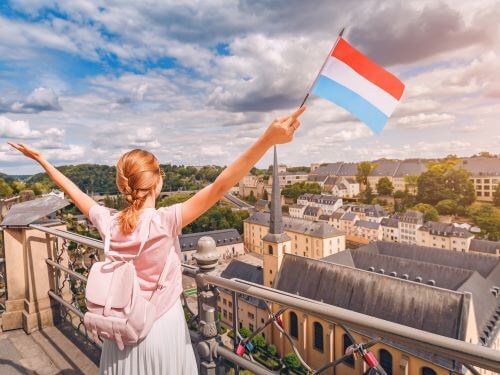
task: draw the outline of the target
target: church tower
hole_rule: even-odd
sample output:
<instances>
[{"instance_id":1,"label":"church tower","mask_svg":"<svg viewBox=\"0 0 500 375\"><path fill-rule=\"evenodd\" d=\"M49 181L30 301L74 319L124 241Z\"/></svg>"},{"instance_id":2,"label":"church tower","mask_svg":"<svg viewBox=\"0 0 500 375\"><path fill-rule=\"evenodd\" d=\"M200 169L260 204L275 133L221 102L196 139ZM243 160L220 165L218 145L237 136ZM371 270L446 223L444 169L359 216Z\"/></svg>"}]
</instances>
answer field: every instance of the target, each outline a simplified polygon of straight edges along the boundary
<instances>
[{"instance_id":1,"label":"church tower","mask_svg":"<svg viewBox=\"0 0 500 375\"><path fill-rule=\"evenodd\" d=\"M281 265L284 254L291 251L291 239L284 231L281 202L281 195L280 191L278 166L276 145L274 148L274 159L272 181L272 192L269 232L262 238L263 244L263 256L264 286L273 287L275 277Z\"/></svg>"}]
</instances>

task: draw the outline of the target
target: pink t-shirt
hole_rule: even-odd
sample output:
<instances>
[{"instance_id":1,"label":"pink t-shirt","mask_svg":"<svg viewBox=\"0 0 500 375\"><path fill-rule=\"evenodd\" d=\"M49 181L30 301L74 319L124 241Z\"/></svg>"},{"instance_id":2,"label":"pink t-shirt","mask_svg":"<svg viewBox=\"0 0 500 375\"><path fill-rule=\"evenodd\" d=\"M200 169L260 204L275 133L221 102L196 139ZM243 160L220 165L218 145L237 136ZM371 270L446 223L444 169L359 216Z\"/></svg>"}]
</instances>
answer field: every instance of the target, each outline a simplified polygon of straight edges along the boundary
<instances>
[{"instance_id":1,"label":"pink t-shirt","mask_svg":"<svg viewBox=\"0 0 500 375\"><path fill-rule=\"evenodd\" d=\"M157 291L157 319L175 303L182 292L182 277L178 236L182 229L181 203L159 209L151 208L143 208L137 226L132 234L126 235L121 232L117 220L113 220L118 213L111 214L110 210L105 207L96 204L91 207L89 213L89 219L98 230L103 240L110 229L110 255L119 255L123 254L134 255L139 251L141 241L146 241L139 257L133 261L135 266L141 290L145 298L150 298L152 291L156 289L157 282L166 264L166 277L162 289ZM149 233L148 237L141 239L140 233ZM149 229L144 231L143 226L149 225Z\"/></svg>"}]
</instances>

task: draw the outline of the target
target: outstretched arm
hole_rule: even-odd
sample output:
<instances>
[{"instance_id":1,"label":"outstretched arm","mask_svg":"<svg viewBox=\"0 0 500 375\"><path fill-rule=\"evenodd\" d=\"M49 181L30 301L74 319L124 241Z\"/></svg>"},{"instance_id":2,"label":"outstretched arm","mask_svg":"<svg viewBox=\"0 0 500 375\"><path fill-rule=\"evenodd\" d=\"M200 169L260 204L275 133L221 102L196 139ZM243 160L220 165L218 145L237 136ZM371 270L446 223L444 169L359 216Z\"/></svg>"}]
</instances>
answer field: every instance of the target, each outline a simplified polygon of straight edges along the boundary
<instances>
[{"instance_id":1,"label":"outstretched arm","mask_svg":"<svg viewBox=\"0 0 500 375\"><path fill-rule=\"evenodd\" d=\"M201 190L192 197L182 204L182 225L185 226L195 220L221 199L226 192L243 178L272 145L290 142L293 138L295 130L300 126L300 122L296 119L305 111L305 107L301 107L291 115L279 118L273 121L266 130L253 145L252 145L221 173L214 182Z\"/></svg>"},{"instance_id":2,"label":"outstretched arm","mask_svg":"<svg viewBox=\"0 0 500 375\"><path fill-rule=\"evenodd\" d=\"M19 144L8 142L8 144L22 153L26 156L36 161L44 168L51 180L71 198L73 202L84 215L88 217L90 207L96 203L93 199L79 189L77 185L75 184L40 155L41 153L23 144Z\"/></svg>"}]
</instances>

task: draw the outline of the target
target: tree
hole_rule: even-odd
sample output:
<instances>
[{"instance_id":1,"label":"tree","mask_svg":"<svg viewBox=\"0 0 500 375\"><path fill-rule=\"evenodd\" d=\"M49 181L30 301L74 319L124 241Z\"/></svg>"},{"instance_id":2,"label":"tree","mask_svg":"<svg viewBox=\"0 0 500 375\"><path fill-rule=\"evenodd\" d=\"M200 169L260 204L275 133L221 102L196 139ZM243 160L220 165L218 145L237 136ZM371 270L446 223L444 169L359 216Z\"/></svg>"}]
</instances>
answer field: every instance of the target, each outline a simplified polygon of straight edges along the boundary
<instances>
[{"instance_id":1,"label":"tree","mask_svg":"<svg viewBox=\"0 0 500 375\"><path fill-rule=\"evenodd\" d=\"M14 191L10 185L1 178L0 179L0 197L8 197L12 195Z\"/></svg>"},{"instance_id":2,"label":"tree","mask_svg":"<svg viewBox=\"0 0 500 375\"><path fill-rule=\"evenodd\" d=\"M429 204L419 203L412 208L415 210L421 212L424 214L424 221L437 221L439 220L439 216L438 212L433 206Z\"/></svg>"},{"instance_id":3,"label":"tree","mask_svg":"<svg viewBox=\"0 0 500 375\"><path fill-rule=\"evenodd\" d=\"M274 344L270 344L268 347L268 351L271 356L276 356L277 352L277 348Z\"/></svg>"},{"instance_id":4,"label":"tree","mask_svg":"<svg viewBox=\"0 0 500 375\"><path fill-rule=\"evenodd\" d=\"M239 331L240 335L244 338L247 338L251 336L252 334L252 333L247 327L243 327L239 329Z\"/></svg>"},{"instance_id":5,"label":"tree","mask_svg":"<svg viewBox=\"0 0 500 375\"><path fill-rule=\"evenodd\" d=\"M404 177L405 186L405 190L410 194L415 196L416 192L418 185L418 177L420 176L414 175L408 175Z\"/></svg>"},{"instance_id":6,"label":"tree","mask_svg":"<svg viewBox=\"0 0 500 375\"><path fill-rule=\"evenodd\" d=\"M267 343L265 339L262 335L257 335L251 340L253 345L258 349L263 349L266 347Z\"/></svg>"},{"instance_id":7,"label":"tree","mask_svg":"<svg viewBox=\"0 0 500 375\"><path fill-rule=\"evenodd\" d=\"M256 198L254 194L253 190L251 190L249 195L250 196L246 197L246 200L249 204L254 205L257 199Z\"/></svg>"},{"instance_id":8,"label":"tree","mask_svg":"<svg viewBox=\"0 0 500 375\"><path fill-rule=\"evenodd\" d=\"M474 205L469 208L468 214L471 218L473 223L481 229L481 234L486 238L493 241L497 241L500 240L500 210L497 209L490 205Z\"/></svg>"},{"instance_id":9,"label":"tree","mask_svg":"<svg viewBox=\"0 0 500 375\"><path fill-rule=\"evenodd\" d=\"M285 197L289 198L293 198L295 200L301 195L306 193L317 194L321 194L321 187L318 183L299 182L301 183L296 183L292 185L288 185L283 188L282 193Z\"/></svg>"},{"instance_id":10,"label":"tree","mask_svg":"<svg viewBox=\"0 0 500 375\"><path fill-rule=\"evenodd\" d=\"M394 187L392 183L389 179L390 178L383 176L385 177L380 178L376 185L377 193L380 195L390 195L394 192Z\"/></svg>"},{"instance_id":11,"label":"tree","mask_svg":"<svg viewBox=\"0 0 500 375\"><path fill-rule=\"evenodd\" d=\"M297 356L293 353L287 353L283 359L283 362L286 367L290 369L298 369L301 367L301 363Z\"/></svg>"},{"instance_id":12,"label":"tree","mask_svg":"<svg viewBox=\"0 0 500 375\"><path fill-rule=\"evenodd\" d=\"M20 192L26 188L26 184L19 180L14 180L11 184L12 188L14 189L15 193L19 193Z\"/></svg>"},{"instance_id":13,"label":"tree","mask_svg":"<svg viewBox=\"0 0 500 375\"><path fill-rule=\"evenodd\" d=\"M459 206L457 202L451 199L444 199L446 200L439 201L436 206L437 211L442 215L451 215L456 214Z\"/></svg>"},{"instance_id":14,"label":"tree","mask_svg":"<svg viewBox=\"0 0 500 375\"><path fill-rule=\"evenodd\" d=\"M493 194L493 202L495 206L500 207L500 183L499 183L496 188L495 192Z\"/></svg>"},{"instance_id":15,"label":"tree","mask_svg":"<svg viewBox=\"0 0 500 375\"><path fill-rule=\"evenodd\" d=\"M35 194L36 195L40 195L49 191L50 189L50 187L49 186L45 184L40 182L37 182L31 185L31 189Z\"/></svg>"},{"instance_id":16,"label":"tree","mask_svg":"<svg viewBox=\"0 0 500 375\"><path fill-rule=\"evenodd\" d=\"M360 162L357 166L357 170L356 181L360 184L367 186L368 182L368 177L372 171L376 168L377 164L372 162L364 161L362 162Z\"/></svg>"},{"instance_id":17,"label":"tree","mask_svg":"<svg viewBox=\"0 0 500 375\"><path fill-rule=\"evenodd\" d=\"M374 196L373 193L373 189L372 189L370 184L369 184L365 186L367 187L366 188L363 194L363 202L367 204L371 204L373 200Z\"/></svg>"},{"instance_id":18,"label":"tree","mask_svg":"<svg viewBox=\"0 0 500 375\"><path fill-rule=\"evenodd\" d=\"M267 200L269 199L268 193L266 189L264 189L263 195L262 199Z\"/></svg>"}]
</instances>

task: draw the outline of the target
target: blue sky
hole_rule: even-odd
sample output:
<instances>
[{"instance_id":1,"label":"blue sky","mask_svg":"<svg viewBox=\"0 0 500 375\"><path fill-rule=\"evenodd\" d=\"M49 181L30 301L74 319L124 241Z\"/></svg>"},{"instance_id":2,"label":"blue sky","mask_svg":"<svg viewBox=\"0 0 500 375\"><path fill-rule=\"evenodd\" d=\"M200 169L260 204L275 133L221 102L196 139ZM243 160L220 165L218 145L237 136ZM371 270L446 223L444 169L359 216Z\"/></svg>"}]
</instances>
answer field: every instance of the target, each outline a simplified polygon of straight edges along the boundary
<instances>
[{"instance_id":1,"label":"blue sky","mask_svg":"<svg viewBox=\"0 0 500 375\"><path fill-rule=\"evenodd\" d=\"M271 119L293 110L300 102L341 27L348 26L344 37L356 47L403 79L407 88L400 104L383 133L377 136L345 111L319 98L312 98L294 143L280 147L280 160L290 165L306 165L312 162L368 160L383 157L396 158L444 156L448 154L469 155L485 150L500 154L498 119L500 115L500 29L500 4L499 0L427 1L414 2L362 0L356 2L323 0L314 3L295 0L258 1L165 1L157 2L81 0L19 0L0 2L0 171L14 174L38 172L40 168L11 151L3 142L10 140L31 144L39 149L55 164L95 163L114 164L122 152L139 146L154 152L163 163L187 164L228 164L263 131ZM259 165L264 166L271 162L268 154Z\"/></svg>"}]
</instances>

